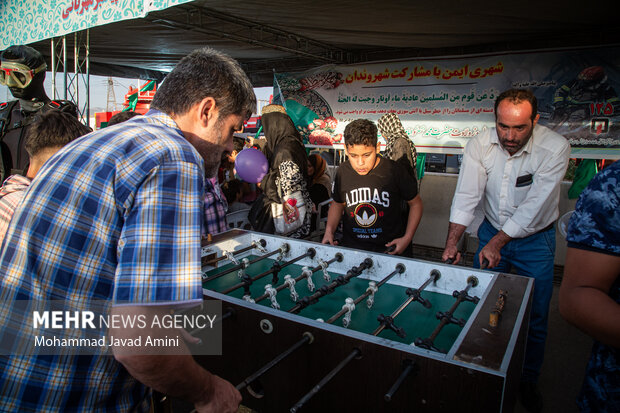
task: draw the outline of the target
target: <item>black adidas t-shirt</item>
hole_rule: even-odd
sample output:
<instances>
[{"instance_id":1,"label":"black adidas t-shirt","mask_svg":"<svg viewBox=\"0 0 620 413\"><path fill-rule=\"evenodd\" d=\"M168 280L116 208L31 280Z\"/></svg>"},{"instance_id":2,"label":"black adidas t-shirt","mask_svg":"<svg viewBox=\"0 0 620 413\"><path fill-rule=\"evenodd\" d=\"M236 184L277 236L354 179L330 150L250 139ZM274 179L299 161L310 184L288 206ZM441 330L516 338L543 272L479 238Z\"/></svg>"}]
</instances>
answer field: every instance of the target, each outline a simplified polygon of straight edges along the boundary
<instances>
[{"instance_id":1,"label":"black adidas t-shirt","mask_svg":"<svg viewBox=\"0 0 620 413\"><path fill-rule=\"evenodd\" d=\"M403 166L391 160L381 157L378 165L366 175L362 176L356 173L348 160L339 166L334 182L332 198L336 202L345 204L343 219L343 238L342 242L344 246L378 252L385 252L385 243L404 235L407 223L402 211L403 201L409 201L417 195L417 182L406 170Z\"/></svg>"}]
</instances>

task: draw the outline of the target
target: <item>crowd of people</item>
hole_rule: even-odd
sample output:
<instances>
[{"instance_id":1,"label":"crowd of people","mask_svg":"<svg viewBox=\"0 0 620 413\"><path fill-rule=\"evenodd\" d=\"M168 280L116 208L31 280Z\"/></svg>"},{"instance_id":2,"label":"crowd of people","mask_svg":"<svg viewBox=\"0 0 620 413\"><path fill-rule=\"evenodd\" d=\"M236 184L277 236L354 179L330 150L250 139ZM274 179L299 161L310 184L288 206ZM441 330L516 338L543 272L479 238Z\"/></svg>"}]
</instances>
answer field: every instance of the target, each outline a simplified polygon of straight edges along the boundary
<instances>
[{"instance_id":1,"label":"crowd of people","mask_svg":"<svg viewBox=\"0 0 620 413\"><path fill-rule=\"evenodd\" d=\"M2 174L4 183L0 190L0 319L5 319L17 300L60 299L72 302L112 301L121 315L143 310L151 314L166 311L160 304L194 305L202 301L200 249L203 238L229 230L227 215L245 210L252 230L295 238L307 238L318 229L316 215L328 215L320 242L379 253L413 256L412 241L423 215L415 147L396 114L390 113L374 122L365 118L349 122L343 131L346 159L331 178L325 158L306 149L297 128L283 106L271 104L261 110L264 140L257 142L234 136L257 107L251 82L235 60L210 48L198 49L182 59L157 90L149 112L144 115L129 112L110 120L108 126L96 132L78 122L73 104L49 100L42 87L45 64L39 53L26 46L12 46L1 53L3 80L18 101L0 108ZM481 201L486 216L478 231L479 244L473 266L508 273L512 269L535 280L520 392L523 405L532 413L543 410L537 383L543 361L552 284L560 184L568 164L570 148L565 138L538 123L537 99L530 90L510 89L500 94L495 103L496 127L482 132L467 143L452 204L442 260L458 265L462 257L457 245ZM173 356L99 355L39 356L17 352L0 358L0 411L148 411L152 390L192 401L199 412L233 412L242 396L229 382L200 367L188 353ZM620 273L619 163L615 162L596 176L581 195L569 226L567 266L560 299L562 315L597 339L580 400L583 411L619 411ZM251 145L264 153L269 169L259 183L244 182L235 171L235 157ZM0 336L13 338L15 350L27 339L11 326L0 323ZM382 153L379 132L387 141ZM133 334L129 331L114 331L120 336Z\"/></svg>"}]
</instances>

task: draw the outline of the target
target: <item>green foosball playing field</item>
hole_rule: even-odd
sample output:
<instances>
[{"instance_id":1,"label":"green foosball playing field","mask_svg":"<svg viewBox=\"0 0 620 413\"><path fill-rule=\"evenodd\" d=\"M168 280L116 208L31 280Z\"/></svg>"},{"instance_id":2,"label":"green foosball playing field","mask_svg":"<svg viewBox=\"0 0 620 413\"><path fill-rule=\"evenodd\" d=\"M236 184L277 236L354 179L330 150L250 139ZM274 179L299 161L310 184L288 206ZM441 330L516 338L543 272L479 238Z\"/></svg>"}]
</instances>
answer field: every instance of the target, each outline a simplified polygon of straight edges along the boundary
<instances>
[{"instance_id":1,"label":"green foosball playing field","mask_svg":"<svg viewBox=\"0 0 620 413\"><path fill-rule=\"evenodd\" d=\"M446 312L456 300L453 296L429 291L422 291L421 296L431 303L431 308L425 308L420 302L410 302L394 320L394 324L404 330L406 337L401 337L391 330L386 328L377 336L407 344L413 343L415 339L429 337L438 324L437 311ZM377 318L380 314L387 316L391 314L407 299L406 288L386 283L376 292L373 306L369 309L364 299L353 310L348 328L371 335L380 324ZM356 277L348 283L334 289L332 293L321 298L316 303L301 310L299 315L312 319L328 320L341 309L348 297L354 299L365 293L368 287L368 280ZM314 291L309 291L306 279L301 280L295 284L295 290L299 296L298 300L310 295L342 274L328 272L331 278L329 282L324 279L322 270L313 273L312 279L315 286ZM203 283L203 288L220 292L242 283L236 270L223 276ZM437 348L445 350L451 347L462 328L456 324L448 324L439 333L434 343ZM271 273L251 283L250 294L254 300L265 294L265 286L273 282ZM292 301L290 288L285 288L277 294L276 299L281 311L290 311L297 303ZM254 277L271 269L275 260L266 259L255 263L244 271L250 276ZM294 278L302 274L303 267L293 263L280 271L277 283L271 286L276 287L282 284L287 274ZM467 321L475 306L472 302L464 302L455 309L453 317ZM207 276L212 277L233 268L235 264L229 263L208 272ZM244 297L244 288L241 287L227 294L232 297L239 298ZM271 307L273 302L267 297L256 303L261 305ZM344 315L333 322L341 326ZM247 256L251 262L258 256Z\"/></svg>"}]
</instances>

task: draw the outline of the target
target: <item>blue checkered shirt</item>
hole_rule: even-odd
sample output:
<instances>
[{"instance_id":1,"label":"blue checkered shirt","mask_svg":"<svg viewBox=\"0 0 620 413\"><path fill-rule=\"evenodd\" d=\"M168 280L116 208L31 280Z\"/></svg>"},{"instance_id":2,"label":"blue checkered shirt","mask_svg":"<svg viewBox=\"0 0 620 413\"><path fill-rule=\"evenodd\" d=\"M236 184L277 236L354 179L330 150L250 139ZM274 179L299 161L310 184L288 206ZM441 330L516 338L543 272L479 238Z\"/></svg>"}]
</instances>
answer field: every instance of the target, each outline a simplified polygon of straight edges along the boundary
<instances>
[{"instance_id":1,"label":"blue checkered shirt","mask_svg":"<svg viewBox=\"0 0 620 413\"><path fill-rule=\"evenodd\" d=\"M178 302L199 302L202 298L200 276L200 239L203 216L204 167L202 158L182 135L175 122L163 112L151 110L148 114L92 133L69 144L50 159L39 173L30 190L16 211L6 234L5 246L0 255L0 342L12 349L0 357L0 411L77 411L100 412L148 411L148 390L138 382L110 355L85 355L29 356L19 352L25 340L32 340L7 324L8 315L16 300L67 300L79 306L94 300L148 304Z\"/></svg>"}]
</instances>

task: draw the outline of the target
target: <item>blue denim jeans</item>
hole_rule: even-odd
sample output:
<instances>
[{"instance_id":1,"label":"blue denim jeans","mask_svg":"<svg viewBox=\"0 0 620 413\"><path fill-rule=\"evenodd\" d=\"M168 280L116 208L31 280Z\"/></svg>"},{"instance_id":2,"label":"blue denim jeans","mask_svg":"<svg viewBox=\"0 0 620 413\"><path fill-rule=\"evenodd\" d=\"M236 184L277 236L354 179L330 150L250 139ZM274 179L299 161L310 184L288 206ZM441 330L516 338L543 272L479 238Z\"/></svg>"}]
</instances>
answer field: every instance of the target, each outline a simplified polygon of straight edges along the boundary
<instances>
[{"instance_id":1,"label":"blue denim jeans","mask_svg":"<svg viewBox=\"0 0 620 413\"><path fill-rule=\"evenodd\" d=\"M501 249L501 262L491 270L508 274L513 266L516 270L517 274L535 278L524 364L521 379L536 382L539 376L543 361L547 330L549 306L553 290L554 257L555 253L555 226L550 229L534 234L525 238L513 239ZM478 256L480 251L498 231L485 219L478 229L479 246L474 258L474 268L480 268Z\"/></svg>"}]
</instances>

